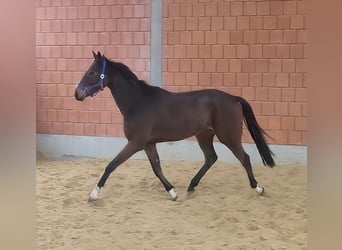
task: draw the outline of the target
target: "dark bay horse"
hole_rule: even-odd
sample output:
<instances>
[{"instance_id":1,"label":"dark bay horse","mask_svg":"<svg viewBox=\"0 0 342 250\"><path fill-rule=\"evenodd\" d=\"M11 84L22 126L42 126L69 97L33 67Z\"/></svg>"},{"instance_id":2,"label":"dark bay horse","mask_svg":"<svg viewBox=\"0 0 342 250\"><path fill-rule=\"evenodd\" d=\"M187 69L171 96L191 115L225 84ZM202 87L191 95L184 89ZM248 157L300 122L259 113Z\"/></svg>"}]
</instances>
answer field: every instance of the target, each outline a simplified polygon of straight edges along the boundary
<instances>
[{"instance_id":1,"label":"dark bay horse","mask_svg":"<svg viewBox=\"0 0 342 250\"><path fill-rule=\"evenodd\" d=\"M201 179L217 159L213 144L213 138L215 134L220 142L229 148L245 168L251 186L260 194L264 193L264 188L258 184L254 176L248 154L244 150L241 143L243 120L255 142L264 165L272 167L275 165L271 152L265 140L265 132L258 124L251 107L247 101L240 97L231 95L221 91L212 89L178 93L173 93L157 87L148 85L137 77L126 65L109 60L99 52L96 55L93 51L94 60L75 89L74 97L81 102L88 96L94 96L105 87L109 88L124 118L124 133L129 142L122 150L107 166L101 178L89 196L89 201L96 200L107 179L116 168L135 153L141 150L146 152L154 173L159 179L174 201L177 195L172 184L167 180L162 171L156 145L159 142L182 140L191 136L195 136L204 155L205 160L204 164L190 182L188 189L189 193L193 192Z\"/></svg>"}]
</instances>

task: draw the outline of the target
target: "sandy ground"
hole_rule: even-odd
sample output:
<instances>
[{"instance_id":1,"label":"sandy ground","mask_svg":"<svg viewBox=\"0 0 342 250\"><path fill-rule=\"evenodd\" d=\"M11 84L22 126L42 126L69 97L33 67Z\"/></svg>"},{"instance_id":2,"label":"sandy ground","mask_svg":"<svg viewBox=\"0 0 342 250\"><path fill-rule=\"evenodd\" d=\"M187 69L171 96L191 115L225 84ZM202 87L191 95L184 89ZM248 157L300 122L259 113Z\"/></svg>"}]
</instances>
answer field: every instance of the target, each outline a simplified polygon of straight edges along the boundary
<instances>
[{"instance_id":1,"label":"sandy ground","mask_svg":"<svg viewBox=\"0 0 342 250\"><path fill-rule=\"evenodd\" d=\"M250 187L244 169L239 165L218 162L204 177L193 195L188 196L186 190L191 179L199 169L202 163L176 162L162 162L164 174L174 186L178 194L178 201L172 201L160 182L154 175L148 162L144 160L129 160L118 168L110 177L100 195L100 199L92 203L87 203L88 195L97 182L109 160L105 159L81 159L67 158L60 160L50 160L38 159L36 177L37 210L36 221L37 249L78 249L82 250L93 249L159 249L163 250L220 249L264 249L306 249L307 227L306 165L279 166L272 169L261 166L254 167L255 178L266 188L265 196L260 196Z\"/></svg>"}]
</instances>

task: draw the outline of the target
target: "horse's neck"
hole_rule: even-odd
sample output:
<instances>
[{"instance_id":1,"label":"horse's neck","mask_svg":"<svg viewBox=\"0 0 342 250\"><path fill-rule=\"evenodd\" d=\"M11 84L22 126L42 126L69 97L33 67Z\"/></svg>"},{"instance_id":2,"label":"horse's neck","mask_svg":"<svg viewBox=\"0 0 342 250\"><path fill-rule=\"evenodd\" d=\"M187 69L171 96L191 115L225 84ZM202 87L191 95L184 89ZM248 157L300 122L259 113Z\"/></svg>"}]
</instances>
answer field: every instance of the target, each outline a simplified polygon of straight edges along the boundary
<instances>
[{"instance_id":1,"label":"horse's neck","mask_svg":"<svg viewBox=\"0 0 342 250\"><path fill-rule=\"evenodd\" d=\"M123 115L125 116L132 107L132 105L142 98L142 95L140 86L136 83L127 81L134 81L132 80L127 80L123 78L119 77L115 82L111 82L110 86L109 87L118 107Z\"/></svg>"}]
</instances>

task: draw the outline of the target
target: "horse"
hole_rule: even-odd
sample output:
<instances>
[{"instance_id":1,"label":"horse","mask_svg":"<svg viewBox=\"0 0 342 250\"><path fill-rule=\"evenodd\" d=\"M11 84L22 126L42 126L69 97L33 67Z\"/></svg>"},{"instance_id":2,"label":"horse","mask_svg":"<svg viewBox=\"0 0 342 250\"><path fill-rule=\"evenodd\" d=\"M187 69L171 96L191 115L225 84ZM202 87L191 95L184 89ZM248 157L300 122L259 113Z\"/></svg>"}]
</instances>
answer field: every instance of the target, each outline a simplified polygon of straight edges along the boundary
<instances>
[{"instance_id":1,"label":"horse","mask_svg":"<svg viewBox=\"0 0 342 250\"><path fill-rule=\"evenodd\" d=\"M124 133L128 141L124 147L106 167L102 176L90 194L88 201L97 201L100 191L104 186L107 179L114 170L138 151L144 150L152 167L153 171L174 201L178 198L173 186L163 174L157 149L156 144L162 142L183 140L194 135L204 155L204 164L190 182L187 191L190 195L194 191L201 179L218 158L213 145L214 136L230 150L246 170L250 185L259 194L264 194L264 187L258 184L253 173L249 155L244 151L241 141L243 125L243 121L255 143L264 165L271 167L275 165L273 152L269 149L265 138L267 134L259 125L250 104L244 99L216 89L206 89L194 91L176 93L148 84L136 76L129 67L124 64L107 58L99 52L97 54L93 51L94 60L77 85L74 92L75 100L82 101L89 97L93 97L100 91L108 87L123 117L123 123Z\"/></svg>"}]
</instances>

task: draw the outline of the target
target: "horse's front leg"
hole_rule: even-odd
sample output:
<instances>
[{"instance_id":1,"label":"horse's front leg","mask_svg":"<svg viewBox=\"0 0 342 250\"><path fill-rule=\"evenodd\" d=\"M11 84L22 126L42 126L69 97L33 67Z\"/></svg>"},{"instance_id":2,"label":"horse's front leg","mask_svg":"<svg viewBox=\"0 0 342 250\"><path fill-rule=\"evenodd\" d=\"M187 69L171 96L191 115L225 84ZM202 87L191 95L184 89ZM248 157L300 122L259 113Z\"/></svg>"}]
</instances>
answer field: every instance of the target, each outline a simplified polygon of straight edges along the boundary
<instances>
[{"instance_id":1,"label":"horse's front leg","mask_svg":"<svg viewBox=\"0 0 342 250\"><path fill-rule=\"evenodd\" d=\"M145 151L147 155L153 170L154 174L159 178L161 182L164 186L167 192L169 192L171 199L175 201L177 198L177 194L174 190L174 188L172 184L166 179L162 172L158 153L156 149L156 145L153 143L154 144L149 144L145 147Z\"/></svg>"},{"instance_id":2,"label":"horse's front leg","mask_svg":"<svg viewBox=\"0 0 342 250\"><path fill-rule=\"evenodd\" d=\"M124 148L121 151L107 166L101 178L95 187L92 191L89 196L89 200L87 201L94 201L98 199L99 193L100 191L103 187L106 181L112 172L121 164L138 151L142 149L139 145L139 144L131 142L128 142Z\"/></svg>"}]
</instances>

